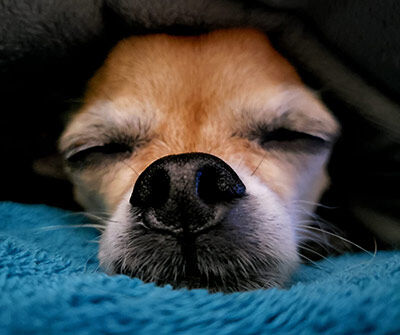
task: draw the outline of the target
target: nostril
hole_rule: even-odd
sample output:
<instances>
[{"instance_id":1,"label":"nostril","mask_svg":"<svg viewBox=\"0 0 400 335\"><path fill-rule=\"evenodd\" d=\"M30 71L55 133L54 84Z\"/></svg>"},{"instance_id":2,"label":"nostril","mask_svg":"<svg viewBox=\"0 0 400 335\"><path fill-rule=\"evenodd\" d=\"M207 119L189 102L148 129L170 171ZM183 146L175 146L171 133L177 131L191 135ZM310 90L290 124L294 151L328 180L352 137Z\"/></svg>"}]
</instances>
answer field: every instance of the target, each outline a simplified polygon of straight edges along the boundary
<instances>
[{"instance_id":1,"label":"nostril","mask_svg":"<svg viewBox=\"0 0 400 335\"><path fill-rule=\"evenodd\" d=\"M167 171L163 169L156 169L152 171L140 176L143 178L139 178L136 183L130 200L131 204L136 207L147 208L158 208L165 204L169 198L170 188L170 177Z\"/></svg>"},{"instance_id":2,"label":"nostril","mask_svg":"<svg viewBox=\"0 0 400 335\"><path fill-rule=\"evenodd\" d=\"M217 175L214 169L208 167L204 167L199 169L196 173L195 180L195 190L197 195L203 200L207 203L212 203L216 201L218 191L217 186Z\"/></svg>"},{"instance_id":3,"label":"nostril","mask_svg":"<svg viewBox=\"0 0 400 335\"><path fill-rule=\"evenodd\" d=\"M167 201L169 197L170 185L170 177L168 173L163 169L156 171L151 179L150 183L151 193L150 193L147 201L149 206L156 208L161 206Z\"/></svg>"},{"instance_id":4,"label":"nostril","mask_svg":"<svg viewBox=\"0 0 400 335\"><path fill-rule=\"evenodd\" d=\"M245 192L245 186L236 175L236 174L219 167L211 166L206 166L197 170L195 178L195 187L196 193L205 203L216 203L226 201L230 201L243 196Z\"/></svg>"}]
</instances>

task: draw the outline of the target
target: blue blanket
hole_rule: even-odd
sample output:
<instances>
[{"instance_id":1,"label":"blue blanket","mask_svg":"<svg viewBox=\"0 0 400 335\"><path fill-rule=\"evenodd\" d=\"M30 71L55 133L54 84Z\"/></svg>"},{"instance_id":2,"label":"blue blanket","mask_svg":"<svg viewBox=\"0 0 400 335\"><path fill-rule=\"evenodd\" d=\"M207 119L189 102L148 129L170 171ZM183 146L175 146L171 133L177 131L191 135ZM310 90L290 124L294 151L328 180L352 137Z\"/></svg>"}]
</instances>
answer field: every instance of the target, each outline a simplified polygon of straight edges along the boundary
<instances>
[{"instance_id":1,"label":"blue blanket","mask_svg":"<svg viewBox=\"0 0 400 335\"><path fill-rule=\"evenodd\" d=\"M320 262L315 266L302 266L288 289L273 289L231 294L210 294L204 290L174 290L170 287L158 287L122 275L110 277L99 271L96 256L98 234L93 229L76 227L87 220L76 214L40 205L32 206L0 202L0 334L236 334L400 334L400 252L378 252L374 258L367 254L350 254Z\"/></svg>"}]
</instances>

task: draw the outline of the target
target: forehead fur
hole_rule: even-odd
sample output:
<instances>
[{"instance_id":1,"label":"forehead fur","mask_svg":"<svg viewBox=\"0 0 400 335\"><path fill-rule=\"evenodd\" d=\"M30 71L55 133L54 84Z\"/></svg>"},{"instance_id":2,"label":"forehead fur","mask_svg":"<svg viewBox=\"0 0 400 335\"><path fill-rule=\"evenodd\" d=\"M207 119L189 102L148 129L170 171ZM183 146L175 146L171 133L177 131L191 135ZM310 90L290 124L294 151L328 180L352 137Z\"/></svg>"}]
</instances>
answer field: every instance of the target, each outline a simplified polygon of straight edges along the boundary
<instances>
[{"instance_id":1,"label":"forehead fur","mask_svg":"<svg viewBox=\"0 0 400 335\"><path fill-rule=\"evenodd\" d=\"M214 32L206 35L186 37L175 37L163 34L129 38L120 42L109 56L107 61L91 82L87 99L88 103L94 99L113 99L135 95L156 99L160 103L171 104L171 97L174 103L195 105L211 99L221 93L234 92L243 88L248 91L257 90L261 87L275 87L284 83L288 85L298 84L300 81L294 69L273 49L265 35L257 30L249 29L228 29ZM235 80L231 80L234 73Z\"/></svg>"}]
</instances>

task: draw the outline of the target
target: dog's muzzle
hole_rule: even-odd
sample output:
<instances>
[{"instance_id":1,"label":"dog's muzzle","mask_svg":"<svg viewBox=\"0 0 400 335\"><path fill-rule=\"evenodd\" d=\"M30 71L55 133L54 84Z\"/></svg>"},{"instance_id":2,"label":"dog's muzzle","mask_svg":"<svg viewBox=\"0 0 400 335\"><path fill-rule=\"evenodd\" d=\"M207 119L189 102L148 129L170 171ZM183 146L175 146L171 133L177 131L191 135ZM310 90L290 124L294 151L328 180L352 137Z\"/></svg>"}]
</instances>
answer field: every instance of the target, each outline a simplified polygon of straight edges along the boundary
<instances>
[{"instance_id":1,"label":"dog's muzzle","mask_svg":"<svg viewBox=\"0 0 400 335\"><path fill-rule=\"evenodd\" d=\"M220 159L212 155L203 153L187 153L183 154L166 156L154 162L143 171L136 181L130 200L133 210L139 214L144 225L151 229L174 234L192 235L202 232L216 225L223 219L224 209L231 203L245 195L246 187L230 166Z\"/></svg>"}]
</instances>

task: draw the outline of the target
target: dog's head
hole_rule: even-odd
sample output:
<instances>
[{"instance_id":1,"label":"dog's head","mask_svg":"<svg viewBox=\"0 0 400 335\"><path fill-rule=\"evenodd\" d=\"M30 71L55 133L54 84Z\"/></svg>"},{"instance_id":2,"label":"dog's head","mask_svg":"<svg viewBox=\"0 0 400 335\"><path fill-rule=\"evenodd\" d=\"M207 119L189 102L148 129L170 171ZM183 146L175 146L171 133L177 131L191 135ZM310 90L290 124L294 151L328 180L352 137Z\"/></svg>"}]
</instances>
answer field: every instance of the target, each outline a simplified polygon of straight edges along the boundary
<instances>
[{"instance_id":1,"label":"dog's head","mask_svg":"<svg viewBox=\"0 0 400 335\"><path fill-rule=\"evenodd\" d=\"M327 185L325 167L332 144L338 132L338 124L321 102L302 83L292 66L275 51L262 33L249 29L230 29L192 37L175 37L164 35L133 37L120 42L90 83L83 107L72 119L60 141L60 148L65 157L68 172L75 186L77 200L87 209L95 213L106 212L110 215L100 243L99 259L104 269L111 273L123 273L161 284L169 283L176 287L204 287L210 290L234 291L281 285L299 263L298 246L304 237L300 227Z\"/></svg>"}]
</instances>

